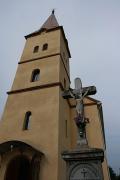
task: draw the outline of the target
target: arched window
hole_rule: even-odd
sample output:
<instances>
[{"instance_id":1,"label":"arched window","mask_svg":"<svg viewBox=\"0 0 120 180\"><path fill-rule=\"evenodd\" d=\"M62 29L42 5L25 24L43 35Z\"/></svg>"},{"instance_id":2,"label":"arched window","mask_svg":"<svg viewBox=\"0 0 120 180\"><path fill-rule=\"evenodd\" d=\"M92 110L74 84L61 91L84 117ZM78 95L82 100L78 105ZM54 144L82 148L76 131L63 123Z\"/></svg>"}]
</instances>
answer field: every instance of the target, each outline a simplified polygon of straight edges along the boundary
<instances>
[{"instance_id":1,"label":"arched window","mask_svg":"<svg viewBox=\"0 0 120 180\"><path fill-rule=\"evenodd\" d=\"M35 69L35 71L34 69L32 73L31 82L33 82L38 81L40 78L40 70L39 69Z\"/></svg>"},{"instance_id":2,"label":"arched window","mask_svg":"<svg viewBox=\"0 0 120 180\"><path fill-rule=\"evenodd\" d=\"M46 42L43 46L42 51L43 49L43 51L48 49L48 44Z\"/></svg>"},{"instance_id":3,"label":"arched window","mask_svg":"<svg viewBox=\"0 0 120 180\"><path fill-rule=\"evenodd\" d=\"M32 115L30 111L26 112L24 120L23 130L28 130L30 126L30 122L31 116Z\"/></svg>"},{"instance_id":4,"label":"arched window","mask_svg":"<svg viewBox=\"0 0 120 180\"><path fill-rule=\"evenodd\" d=\"M37 53L39 49L39 46L35 46L33 52L33 53Z\"/></svg>"}]
</instances>

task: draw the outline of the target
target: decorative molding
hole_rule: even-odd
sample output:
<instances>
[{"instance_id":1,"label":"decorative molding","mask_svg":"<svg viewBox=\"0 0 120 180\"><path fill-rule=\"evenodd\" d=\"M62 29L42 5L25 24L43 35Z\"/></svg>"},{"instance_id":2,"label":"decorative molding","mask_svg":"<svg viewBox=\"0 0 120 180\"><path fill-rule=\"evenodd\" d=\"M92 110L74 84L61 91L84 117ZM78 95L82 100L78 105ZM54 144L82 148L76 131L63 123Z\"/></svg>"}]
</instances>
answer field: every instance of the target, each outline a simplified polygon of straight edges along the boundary
<instances>
[{"instance_id":1,"label":"decorative molding","mask_svg":"<svg viewBox=\"0 0 120 180\"><path fill-rule=\"evenodd\" d=\"M21 93L29 91L36 90L40 89L53 87L58 86L60 86L61 90L65 90L64 89L61 82L55 82L57 83L43 84L45 85L34 86L27 88L15 90L9 91L7 93L8 95L12 94Z\"/></svg>"},{"instance_id":2,"label":"decorative molding","mask_svg":"<svg viewBox=\"0 0 120 180\"><path fill-rule=\"evenodd\" d=\"M54 56L60 55L60 53L56 53L54 54L48 55L37 58L27 59L28 60L18 62L18 64L21 64L33 61L42 59Z\"/></svg>"},{"instance_id":3,"label":"decorative molding","mask_svg":"<svg viewBox=\"0 0 120 180\"><path fill-rule=\"evenodd\" d=\"M70 78L67 70L65 66L64 60L63 59L61 53L55 53L57 54L53 54L44 56L38 58L26 59L28 60L18 62L18 64L28 63L29 62L37 60L41 60L42 59L51 57L59 55L61 58L64 68L68 78L68 79L70 83Z\"/></svg>"},{"instance_id":4,"label":"decorative molding","mask_svg":"<svg viewBox=\"0 0 120 180\"><path fill-rule=\"evenodd\" d=\"M64 31L63 26L59 26L51 29L46 29L45 32L47 33L52 31L59 30L60 29L63 35L63 39L64 38L67 49L70 59L71 57L71 56L69 48L67 39L66 39ZM36 36L41 34L41 31L36 31L38 32L35 32L25 36L25 39Z\"/></svg>"}]
</instances>

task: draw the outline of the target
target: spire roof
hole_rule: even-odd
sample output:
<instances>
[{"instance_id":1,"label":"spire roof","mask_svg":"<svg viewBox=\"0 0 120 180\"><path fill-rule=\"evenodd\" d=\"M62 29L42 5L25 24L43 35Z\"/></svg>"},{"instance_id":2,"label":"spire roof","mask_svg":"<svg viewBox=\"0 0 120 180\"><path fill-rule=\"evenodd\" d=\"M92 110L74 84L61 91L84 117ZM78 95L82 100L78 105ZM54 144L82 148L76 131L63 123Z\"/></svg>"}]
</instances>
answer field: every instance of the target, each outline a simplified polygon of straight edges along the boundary
<instances>
[{"instance_id":1,"label":"spire roof","mask_svg":"<svg viewBox=\"0 0 120 180\"><path fill-rule=\"evenodd\" d=\"M71 57L68 45L67 39L66 39L64 31L63 26L59 26L59 25L56 18L54 14L54 10L53 9L51 14L45 22L38 30L31 33L25 36L26 39L30 37L35 36L39 34L43 31L49 32L55 30L60 29L63 35L63 37L65 41L66 45L69 55L69 57Z\"/></svg>"},{"instance_id":2,"label":"spire roof","mask_svg":"<svg viewBox=\"0 0 120 180\"><path fill-rule=\"evenodd\" d=\"M54 14L54 9L51 14L45 22L41 27L41 28L36 31L35 31L30 34L24 37L26 38L41 32L43 30L49 30L59 27L59 25L56 18Z\"/></svg>"},{"instance_id":3,"label":"spire roof","mask_svg":"<svg viewBox=\"0 0 120 180\"><path fill-rule=\"evenodd\" d=\"M50 29L58 27L59 25L56 18L54 14L54 10L53 9L52 13L45 22L40 29L40 30L43 29Z\"/></svg>"}]
</instances>

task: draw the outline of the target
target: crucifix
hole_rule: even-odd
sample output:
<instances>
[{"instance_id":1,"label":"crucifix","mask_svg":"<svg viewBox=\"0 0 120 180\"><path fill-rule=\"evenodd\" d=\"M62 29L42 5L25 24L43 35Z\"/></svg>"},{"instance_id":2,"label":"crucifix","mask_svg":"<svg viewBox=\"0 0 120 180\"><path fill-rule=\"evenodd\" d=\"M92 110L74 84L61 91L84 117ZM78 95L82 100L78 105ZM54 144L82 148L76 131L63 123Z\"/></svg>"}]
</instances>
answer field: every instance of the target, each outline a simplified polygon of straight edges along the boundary
<instances>
[{"instance_id":1,"label":"crucifix","mask_svg":"<svg viewBox=\"0 0 120 180\"><path fill-rule=\"evenodd\" d=\"M84 87L83 89L82 84L82 83L80 78L75 78L75 82L74 80L75 85L75 89L73 89L69 88L69 90L65 90L63 94L63 98L65 99L74 98L76 101L76 117L74 118L78 131L78 136L77 145L83 145L87 144L86 135L85 126L86 128L86 123L90 122L89 121L86 117L85 119L84 112L84 106L83 101L84 97L89 96L87 95L92 95L96 94L96 87L94 86Z\"/></svg>"}]
</instances>

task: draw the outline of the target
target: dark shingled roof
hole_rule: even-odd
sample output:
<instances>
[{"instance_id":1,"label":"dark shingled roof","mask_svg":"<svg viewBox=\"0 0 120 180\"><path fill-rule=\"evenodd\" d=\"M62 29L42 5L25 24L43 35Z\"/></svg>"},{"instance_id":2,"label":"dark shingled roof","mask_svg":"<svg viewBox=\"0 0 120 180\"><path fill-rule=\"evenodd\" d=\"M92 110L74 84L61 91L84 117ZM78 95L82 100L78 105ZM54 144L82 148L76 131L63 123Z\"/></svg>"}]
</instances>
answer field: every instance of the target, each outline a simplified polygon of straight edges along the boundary
<instances>
[{"instance_id":1,"label":"dark shingled roof","mask_svg":"<svg viewBox=\"0 0 120 180\"><path fill-rule=\"evenodd\" d=\"M52 13L41 27L41 28L36 31L35 31L32 33L24 37L26 37L26 38L38 33L44 30L48 30L53 29L59 27L59 25L55 16L52 10Z\"/></svg>"},{"instance_id":2,"label":"dark shingled roof","mask_svg":"<svg viewBox=\"0 0 120 180\"><path fill-rule=\"evenodd\" d=\"M54 14L52 13L45 22L40 29L51 29L59 26L59 25L56 18Z\"/></svg>"}]
</instances>

